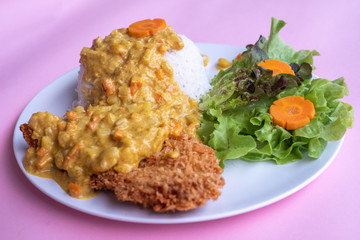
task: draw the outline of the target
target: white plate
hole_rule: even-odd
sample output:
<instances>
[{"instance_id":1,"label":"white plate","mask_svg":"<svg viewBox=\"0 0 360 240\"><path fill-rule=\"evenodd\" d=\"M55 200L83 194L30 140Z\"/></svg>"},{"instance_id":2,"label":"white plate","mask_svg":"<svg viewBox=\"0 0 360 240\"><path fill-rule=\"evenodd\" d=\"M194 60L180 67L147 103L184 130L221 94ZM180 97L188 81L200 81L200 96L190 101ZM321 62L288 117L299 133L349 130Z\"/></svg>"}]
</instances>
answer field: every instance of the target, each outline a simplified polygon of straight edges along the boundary
<instances>
[{"instance_id":1,"label":"white plate","mask_svg":"<svg viewBox=\"0 0 360 240\"><path fill-rule=\"evenodd\" d=\"M276 165L272 162L249 162L241 160L232 160L226 161L226 166L223 174L226 184L219 199L215 202L209 201L206 206L191 211L160 214L133 204L120 202L116 200L114 195L110 193L103 193L93 199L80 200L69 197L53 180L41 178L28 174L24 169L22 163L27 147L19 128L20 124L27 122L34 112L48 111L61 117L76 97L75 90L79 68L76 68L54 81L36 95L26 107L20 116L14 131L13 145L16 158L21 169L27 178L40 190L52 198L70 207L86 213L106 218L130 222L147 223L175 223L196 222L222 218L239 214L263 207L284 198L297 191L309 183L322 173L329 165L341 147L342 141L330 142L319 159L313 160L308 159L284 165ZM224 57L230 60L236 57L236 55L245 49L239 47L211 44L197 44L202 53L210 56L209 71L210 76L216 74L215 66L218 58Z\"/></svg>"}]
</instances>

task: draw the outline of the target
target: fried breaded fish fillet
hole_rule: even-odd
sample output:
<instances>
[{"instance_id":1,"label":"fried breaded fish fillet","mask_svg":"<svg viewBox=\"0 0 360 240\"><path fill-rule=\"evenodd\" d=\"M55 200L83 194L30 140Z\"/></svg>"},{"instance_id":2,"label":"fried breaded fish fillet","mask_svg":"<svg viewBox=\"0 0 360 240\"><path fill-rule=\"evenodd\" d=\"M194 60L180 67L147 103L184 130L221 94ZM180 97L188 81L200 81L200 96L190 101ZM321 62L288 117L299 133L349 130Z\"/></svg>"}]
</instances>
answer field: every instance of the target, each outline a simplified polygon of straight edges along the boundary
<instances>
[{"instance_id":1,"label":"fried breaded fish fillet","mask_svg":"<svg viewBox=\"0 0 360 240\"><path fill-rule=\"evenodd\" d=\"M33 132L32 128L27 124L25 123L24 125L23 123L20 127L21 132L23 133L23 137L24 139L30 147L34 147L34 149L37 145L37 141L39 140L35 139L31 139L33 138L31 137Z\"/></svg>"},{"instance_id":2,"label":"fried breaded fish fillet","mask_svg":"<svg viewBox=\"0 0 360 240\"><path fill-rule=\"evenodd\" d=\"M225 182L221 174L223 170L219 165L219 161L215 156L215 151L194 138L184 133L177 137L172 136L165 142L161 151L154 155L142 161L139 167L133 169L128 173L118 173L112 170L95 175L91 178L90 185L95 189L105 189L114 191L118 199L122 201L131 201L143 205L143 207L152 207L156 212L177 211L184 211L205 205L209 199L216 200L220 195L220 189L224 186Z\"/></svg>"}]
</instances>

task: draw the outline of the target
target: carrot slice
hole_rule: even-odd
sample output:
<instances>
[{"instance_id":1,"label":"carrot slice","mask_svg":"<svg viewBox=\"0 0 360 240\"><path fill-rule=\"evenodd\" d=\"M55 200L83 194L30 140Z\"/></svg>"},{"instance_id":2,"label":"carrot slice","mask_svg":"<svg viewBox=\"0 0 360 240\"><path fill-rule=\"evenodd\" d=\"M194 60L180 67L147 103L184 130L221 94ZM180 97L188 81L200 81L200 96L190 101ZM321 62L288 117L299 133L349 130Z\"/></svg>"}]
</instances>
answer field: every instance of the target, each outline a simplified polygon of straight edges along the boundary
<instances>
[{"instance_id":1,"label":"carrot slice","mask_svg":"<svg viewBox=\"0 0 360 240\"><path fill-rule=\"evenodd\" d=\"M151 35L153 35L160 31L165 29L166 25L166 23L164 19L157 18L152 20L148 19L136 22L131 24L128 29L129 34L136 37L145 37Z\"/></svg>"},{"instance_id":2,"label":"carrot slice","mask_svg":"<svg viewBox=\"0 0 360 240\"><path fill-rule=\"evenodd\" d=\"M273 104L270 108L270 113L273 119L273 123L282 127L289 130L294 130L298 128L302 127L309 123L312 118L314 117L315 113L315 109L313 104L311 101L307 100L300 96L289 96L277 100L273 102Z\"/></svg>"},{"instance_id":3,"label":"carrot slice","mask_svg":"<svg viewBox=\"0 0 360 240\"><path fill-rule=\"evenodd\" d=\"M242 61L242 53L239 53L236 57L235 59L239 61Z\"/></svg>"},{"instance_id":4,"label":"carrot slice","mask_svg":"<svg viewBox=\"0 0 360 240\"><path fill-rule=\"evenodd\" d=\"M260 66L266 69L272 70L273 72L273 76L280 74L290 74L295 75L295 74L290 65L286 63L279 60L273 59L268 59L264 61L259 63L258 66Z\"/></svg>"}]
</instances>

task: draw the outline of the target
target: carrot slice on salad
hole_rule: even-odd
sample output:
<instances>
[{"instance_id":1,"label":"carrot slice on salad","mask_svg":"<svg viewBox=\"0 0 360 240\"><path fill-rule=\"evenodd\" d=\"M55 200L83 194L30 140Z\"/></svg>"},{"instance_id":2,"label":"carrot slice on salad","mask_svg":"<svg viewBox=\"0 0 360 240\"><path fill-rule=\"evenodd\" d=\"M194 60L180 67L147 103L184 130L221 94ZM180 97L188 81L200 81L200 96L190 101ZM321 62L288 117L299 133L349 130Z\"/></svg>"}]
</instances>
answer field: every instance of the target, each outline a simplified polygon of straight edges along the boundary
<instances>
[{"instance_id":1,"label":"carrot slice on salad","mask_svg":"<svg viewBox=\"0 0 360 240\"><path fill-rule=\"evenodd\" d=\"M235 59L239 61L242 61L242 53L239 53L236 57Z\"/></svg>"},{"instance_id":2,"label":"carrot slice on salad","mask_svg":"<svg viewBox=\"0 0 360 240\"><path fill-rule=\"evenodd\" d=\"M307 100L300 96L289 96L277 100L273 102L273 104L270 108L270 113L273 119L273 123L282 127L289 130L294 130L298 128L302 127L309 123L312 118L314 117L315 113L315 109L313 104L311 101Z\"/></svg>"},{"instance_id":3,"label":"carrot slice on salad","mask_svg":"<svg viewBox=\"0 0 360 240\"><path fill-rule=\"evenodd\" d=\"M130 35L137 37L145 37L151 35L153 35L160 31L165 29L166 25L166 23L164 19L157 18L152 20L148 19L136 22L131 24L128 29Z\"/></svg>"},{"instance_id":4,"label":"carrot slice on salad","mask_svg":"<svg viewBox=\"0 0 360 240\"><path fill-rule=\"evenodd\" d=\"M295 75L295 74L290 65L282 61L274 59L268 59L264 61L259 63L258 66L260 66L266 69L272 70L273 72L273 76L280 74L290 74Z\"/></svg>"}]
</instances>

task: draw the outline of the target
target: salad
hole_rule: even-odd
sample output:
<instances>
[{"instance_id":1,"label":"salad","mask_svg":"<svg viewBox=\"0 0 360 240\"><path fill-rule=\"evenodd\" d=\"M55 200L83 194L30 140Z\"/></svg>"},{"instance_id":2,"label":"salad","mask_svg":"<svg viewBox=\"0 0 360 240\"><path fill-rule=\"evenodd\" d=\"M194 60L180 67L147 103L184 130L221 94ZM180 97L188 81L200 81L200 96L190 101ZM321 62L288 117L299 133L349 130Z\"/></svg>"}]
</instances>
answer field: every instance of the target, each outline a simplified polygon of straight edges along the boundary
<instances>
[{"instance_id":1,"label":"salad","mask_svg":"<svg viewBox=\"0 0 360 240\"><path fill-rule=\"evenodd\" d=\"M349 94L348 88L342 77L333 81L322 78L315 78L312 73L314 68L313 57L320 54L316 51L302 50L296 51L279 37L279 32L286 25L284 21L272 18L270 34L268 38L261 36L255 44L246 46L246 51L241 54L240 58L234 59L230 68L220 71L211 81L212 89L200 99L199 108L203 116L198 133L203 142L216 150L216 155L221 161L220 165L224 167L223 160L239 158L250 161L258 161L271 160L278 164L283 164L303 159L303 155L307 154L310 158L318 158L326 147L328 141L337 141L343 137L347 129L352 127L354 119L353 106L338 100ZM280 120L269 109L287 97L309 102L313 107L314 111L304 124L300 124L298 120L292 123L294 127L287 127L291 124L280 124Z\"/></svg>"}]
</instances>

